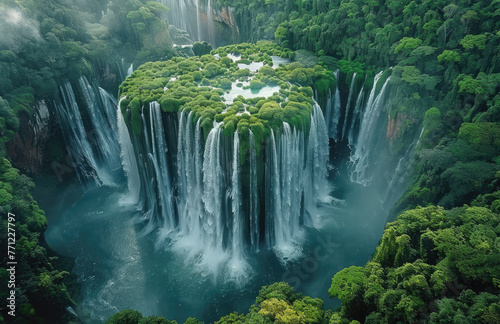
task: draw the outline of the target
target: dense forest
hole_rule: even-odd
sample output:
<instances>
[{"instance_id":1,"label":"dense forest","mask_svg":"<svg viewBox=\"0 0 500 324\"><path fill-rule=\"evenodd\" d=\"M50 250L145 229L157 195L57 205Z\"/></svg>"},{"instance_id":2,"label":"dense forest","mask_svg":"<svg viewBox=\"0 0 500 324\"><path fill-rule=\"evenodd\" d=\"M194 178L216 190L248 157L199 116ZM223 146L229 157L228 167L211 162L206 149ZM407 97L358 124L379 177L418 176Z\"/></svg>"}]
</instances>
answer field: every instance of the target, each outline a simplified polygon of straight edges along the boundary
<instances>
[{"instance_id":1,"label":"dense forest","mask_svg":"<svg viewBox=\"0 0 500 324\"><path fill-rule=\"evenodd\" d=\"M319 91L322 84L313 82L324 76L331 87L335 82L332 71L339 70L345 80L354 74L367 75L382 70L390 70L392 91L387 133L389 155L400 156L423 127L407 189L391 210L390 220L371 259L364 267L352 266L333 275L331 287L324 287L331 297L339 298L343 304L338 310L324 310L322 300L294 292L291 286L283 282L263 287L247 314L231 313L216 323L415 323L499 323L500 313L500 1L320 0L277 1L273 0L237 1L216 0L212 5L218 10L231 6L239 33L234 33L231 43L245 42L272 45L276 53L293 58L306 50L317 57L318 69L309 68L309 80L293 79L304 87L289 90L297 97L311 95L309 86ZM43 153L36 162L27 162L31 155L20 148L25 143L23 134L41 101L51 107L65 82L77 82L81 76L96 77L102 87L114 93L127 90L127 82L119 87L125 76L122 60L137 66L149 61L164 61L178 56L196 66L195 60L185 58L195 55L208 60L208 54L224 54L206 43L195 43L191 50L173 46L189 36L166 22L167 8L159 2L136 0L50 1L6 0L0 6L0 201L2 233L8 232L8 212L16 215L16 282L17 322L54 323L80 322L67 307L77 308L79 300L78 284L71 275L72 261L57 256L44 241L47 219L32 196L34 184L30 178L44 173L53 178L54 186L74 180L74 173L68 172L59 180L53 166L66 165L66 151L56 121L51 119L52 131L41 143ZM172 323L163 317L145 316L134 310L125 310L111 317L107 323ZM10 274L7 270L7 236L2 234L0 275L6 287ZM221 86L229 80L213 79L211 74L194 76L191 81ZM259 81L249 86L260 87L265 83L281 81L263 73ZM138 106L130 122L132 130L140 132ZM166 107L178 107L182 102L154 98ZM3 302L0 322L12 322ZM189 318L185 323L198 323L204 319ZM2 288L2 300L7 300L9 291ZM301 98L310 110L312 102ZM143 70L155 68L151 62ZM233 115L242 107L237 104ZM237 127L229 122L224 127Z\"/></svg>"}]
</instances>

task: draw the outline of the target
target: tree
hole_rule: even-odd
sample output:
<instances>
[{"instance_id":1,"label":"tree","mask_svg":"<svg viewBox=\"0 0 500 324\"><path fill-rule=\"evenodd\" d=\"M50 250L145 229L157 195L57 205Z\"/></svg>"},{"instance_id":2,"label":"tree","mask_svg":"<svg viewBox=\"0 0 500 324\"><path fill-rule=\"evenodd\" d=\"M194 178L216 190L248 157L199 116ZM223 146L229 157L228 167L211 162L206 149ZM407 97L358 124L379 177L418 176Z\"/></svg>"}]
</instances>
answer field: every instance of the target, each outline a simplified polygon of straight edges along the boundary
<instances>
[{"instance_id":1,"label":"tree","mask_svg":"<svg viewBox=\"0 0 500 324\"><path fill-rule=\"evenodd\" d=\"M365 290L366 270L361 267L352 266L339 271L332 279L332 284L328 291L330 297L338 297L342 302L343 313L348 317L362 320L366 316L367 308L364 302L363 295Z\"/></svg>"},{"instance_id":2,"label":"tree","mask_svg":"<svg viewBox=\"0 0 500 324\"><path fill-rule=\"evenodd\" d=\"M324 314L323 307L323 301L318 298L312 298L308 296L296 301L292 304L294 309L299 312L303 312L305 316L305 323L314 324L319 324L323 319Z\"/></svg>"},{"instance_id":3,"label":"tree","mask_svg":"<svg viewBox=\"0 0 500 324\"><path fill-rule=\"evenodd\" d=\"M444 50L443 53L438 56L438 61L441 62L443 61L448 62L459 62L461 58L461 56L458 52L451 50Z\"/></svg>"},{"instance_id":4,"label":"tree","mask_svg":"<svg viewBox=\"0 0 500 324\"><path fill-rule=\"evenodd\" d=\"M292 302L295 300L295 296L293 292L293 288L288 284L284 282L278 282L271 285L262 287L256 300L258 304L268 299L273 298L290 302Z\"/></svg>"},{"instance_id":5,"label":"tree","mask_svg":"<svg viewBox=\"0 0 500 324\"><path fill-rule=\"evenodd\" d=\"M475 47L479 50L484 50L486 46L485 45L487 39L486 35L482 34L480 35L466 35L460 42L464 49L469 50L473 50Z\"/></svg>"},{"instance_id":6,"label":"tree","mask_svg":"<svg viewBox=\"0 0 500 324\"><path fill-rule=\"evenodd\" d=\"M399 53L408 54L412 51L419 47L422 43L422 40L421 40L417 38L409 37L405 37L400 40L400 44L395 48L394 53L398 54Z\"/></svg>"},{"instance_id":7,"label":"tree","mask_svg":"<svg viewBox=\"0 0 500 324\"><path fill-rule=\"evenodd\" d=\"M208 42L204 41L202 42L195 42L193 45L193 51L196 56L200 56L200 57L207 54L210 54L212 47Z\"/></svg>"},{"instance_id":8,"label":"tree","mask_svg":"<svg viewBox=\"0 0 500 324\"><path fill-rule=\"evenodd\" d=\"M282 26L278 26L276 29L275 34L274 33L275 38L278 42L278 44L281 44L287 37L287 30L286 28Z\"/></svg>"},{"instance_id":9,"label":"tree","mask_svg":"<svg viewBox=\"0 0 500 324\"><path fill-rule=\"evenodd\" d=\"M275 298L271 298L263 301L260 305L260 309L258 313L268 318L273 322L277 324L301 324L305 323L306 317L303 312L293 309L287 302L283 300L279 300Z\"/></svg>"},{"instance_id":10,"label":"tree","mask_svg":"<svg viewBox=\"0 0 500 324\"><path fill-rule=\"evenodd\" d=\"M138 324L140 319L142 318L142 314L140 312L133 310L129 309L125 310L115 314L110 318L106 321L106 324Z\"/></svg>"}]
</instances>

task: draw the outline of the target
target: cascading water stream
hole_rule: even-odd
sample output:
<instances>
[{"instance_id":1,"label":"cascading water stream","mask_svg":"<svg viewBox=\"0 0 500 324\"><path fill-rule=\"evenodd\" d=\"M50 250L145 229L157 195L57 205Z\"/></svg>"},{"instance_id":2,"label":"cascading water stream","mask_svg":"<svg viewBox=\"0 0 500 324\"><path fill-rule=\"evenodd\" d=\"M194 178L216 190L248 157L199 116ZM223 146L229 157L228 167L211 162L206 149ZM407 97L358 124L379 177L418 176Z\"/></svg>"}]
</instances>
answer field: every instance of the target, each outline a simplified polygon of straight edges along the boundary
<instances>
[{"instance_id":1,"label":"cascading water stream","mask_svg":"<svg viewBox=\"0 0 500 324\"><path fill-rule=\"evenodd\" d=\"M374 138L377 138L374 134L377 128L376 125L379 119L383 105L386 87L390 79L390 77L385 81L379 93L375 96L376 87L377 83L383 73L381 72L375 76L373 88L372 88L361 123L358 139L353 153L351 157L351 161L353 164L353 168L350 174L351 181L367 186L371 183L372 176L369 171L368 168L370 164L370 154Z\"/></svg>"},{"instance_id":2,"label":"cascading water stream","mask_svg":"<svg viewBox=\"0 0 500 324\"><path fill-rule=\"evenodd\" d=\"M36 106L36 114L35 116L36 120L34 124L31 124L31 120L30 123L34 129L35 134L39 134L42 130L48 123L49 122L50 114L48 107L44 100L40 100L42 101L37 101Z\"/></svg>"},{"instance_id":3,"label":"cascading water stream","mask_svg":"<svg viewBox=\"0 0 500 324\"><path fill-rule=\"evenodd\" d=\"M354 144L355 130L362 113L363 100L364 96L364 87L362 87L360 93L359 91L358 97L356 101L355 108L353 113L352 122L349 129L348 136L348 144L351 148Z\"/></svg>"},{"instance_id":4,"label":"cascading water stream","mask_svg":"<svg viewBox=\"0 0 500 324\"><path fill-rule=\"evenodd\" d=\"M255 148L255 141L253 133L250 129L249 131L249 164L250 168L249 179L249 216L250 238L251 249L254 253L259 250L260 239L259 222L258 198L257 175L257 162Z\"/></svg>"},{"instance_id":5,"label":"cascading water stream","mask_svg":"<svg viewBox=\"0 0 500 324\"><path fill-rule=\"evenodd\" d=\"M318 202L328 196L329 191L327 181L328 143L328 135L325 121L319 105L315 103L313 112L311 116L311 126L306 141L303 131L292 129L287 123L283 123L283 129L277 136L272 130L266 146L266 222L265 235L268 248L273 248L282 261L295 259L301 255L300 248L297 243L301 237L300 224L310 227L319 227L319 219L317 207Z\"/></svg>"},{"instance_id":6,"label":"cascading water stream","mask_svg":"<svg viewBox=\"0 0 500 324\"><path fill-rule=\"evenodd\" d=\"M120 166L119 154L120 150L118 143L116 128L116 119L114 113L116 110L116 101L109 96L101 94L106 91L100 88L95 89L91 86L85 77L80 77L79 82L80 88L85 100L93 127L92 132L86 136L95 142L95 146L98 156L98 163L102 169L107 169L107 172L100 175L100 179L106 184L112 184L114 180L111 174L113 170L117 170Z\"/></svg>"},{"instance_id":7,"label":"cascading water stream","mask_svg":"<svg viewBox=\"0 0 500 324\"><path fill-rule=\"evenodd\" d=\"M171 178L167 163L167 147L165 141L165 135L160 105L156 102L152 102L150 105L150 113L151 141L152 153L148 154L150 159L153 164L156 175L156 179L158 183L157 187L158 193L161 216L159 220L159 229L163 232L162 236L174 229L175 225L173 199L171 183Z\"/></svg>"},{"instance_id":8,"label":"cascading water stream","mask_svg":"<svg viewBox=\"0 0 500 324\"><path fill-rule=\"evenodd\" d=\"M215 42L214 33L215 29L214 25L213 10L211 4L211 0L208 0L207 7L207 21L208 25L207 27L208 37L208 42L214 46L215 48Z\"/></svg>"},{"instance_id":9,"label":"cascading water stream","mask_svg":"<svg viewBox=\"0 0 500 324\"><path fill-rule=\"evenodd\" d=\"M127 77L131 75L132 74L134 70L133 64L132 62L127 70Z\"/></svg>"},{"instance_id":10,"label":"cascading water stream","mask_svg":"<svg viewBox=\"0 0 500 324\"><path fill-rule=\"evenodd\" d=\"M349 114L351 110L351 106L352 98L354 95L355 82L356 76L356 72L354 72L352 78L348 96L347 104L346 105L345 112L342 129L341 139L344 139L346 135L346 130L348 126L349 120Z\"/></svg>"},{"instance_id":11,"label":"cascading water stream","mask_svg":"<svg viewBox=\"0 0 500 324\"><path fill-rule=\"evenodd\" d=\"M72 86L68 81L60 88L61 100L54 103L65 141L68 152L79 179L83 187L88 190L89 189L101 185L102 183L97 165L96 157L88 140L86 132L78 105L76 101Z\"/></svg>"},{"instance_id":12,"label":"cascading water stream","mask_svg":"<svg viewBox=\"0 0 500 324\"><path fill-rule=\"evenodd\" d=\"M278 159L274 132L271 128L271 134L269 138L268 143L266 146L267 151L266 158L266 225L265 233L267 247L270 248L281 243L283 239L283 227L281 227L281 213L280 209L281 205L280 169L278 169Z\"/></svg>"},{"instance_id":13,"label":"cascading water stream","mask_svg":"<svg viewBox=\"0 0 500 324\"><path fill-rule=\"evenodd\" d=\"M86 190L103 184L112 185L116 180L116 171L119 171L121 163L119 156L120 149L118 144L116 122L116 101L111 95L101 88L91 86L85 77L81 77L78 82L80 92L83 98L83 107L79 107L73 88L69 82L60 87L61 99L54 103L69 153L80 181ZM83 121L82 112L86 113L89 117L88 130Z\"/></svg>"},{"instance_id":14,"label":"cascading water stream","mask_svg":"<svg viewBox=\"0 0 500 324\"><path fill-rule=\"evenodd\" d=\"M194 127L192 123L192 111L187 116L184 110L180 113L179 120L179 126L177 164L177 206L179 213L179 219L180 235L187 236L200 237L200 222L203 211L203 203L201 198L203 190L202 167L202 158L201 154L202 150L201 137L200 118Z\"/></svg>"},{"instance_id":15,"label":"cascading water stream","mask_svg":"<svg viewBox=\"0 0 500 324\"><path fill-rule=\"evenodd\" d=\"M139 201L141 188L140 177L134 150L131 140L129 132L124 120L123 115L120 110L120 106L118 103L118 109L116 110L117 118L117 124L118 138L121 149L121 154L122 166L127 178L128 193L127 197L121 200L124 204L133 205L137 204ZM124 99L123 97L120 102Z\"/></svg>"},{"instance_id":16,"label":"cascading water stream","mask_svg":"<svg viewBox=\"0 0 500 324\"><path fill-rule=\"evenodd\" d=\"M331 139L331 131L330 126L333 113L332 95L332 91L331 88L329 88L327 93L327 97L325 111L325 122L327 126L328 131L328 135Z\"/></svg>"},{"instance_id":17,"label":"cascading water stream","mask_svg":"<svg viewBox=\"0 0 500 324\"><path fill-rule=\"evenodd\" d=\"M321 110L318 104L314 102L314 110L311 119L311 125L307 145L304 178L305 185L304 192L305 198L304 205L305 209L304 218L304 225L312 227L318 227L317 206L317 201L327 201L329 198L329 191L327 179L327 168L329 147L326 124L323 117Z\"/></svg>"},{"instance_id":18,"label":"cascading water stream","mask_svg":"<svg viewBox=\"0 0 500 324\"><path fill-rule=\"evenodd\" d=\"M169 23L182 30L187 30L187 24L186 20L188 16L187 11L185 0L161 0L160 2L165 6L170 9L168 13L168 19Z\"/></svg>"},{"instance_id":19,"label":"cascading water stream","mask_svg":"<svg viewBox=\"0 0 500 324\"><path fill-rule=\"evenodd\" d=\"M160 229L158 244L167 241L172 242L172 246L205 269L216 275L228 260L228 277L240 282L244 271L251 271L246 261L245 250L257 251L264 245L269 249L274 249L281 259L294 260L300 255L301 225L315 227L319 225L317 207L318 202L328 194L327 176L328 148L328 136L325 121L319 106L315 103L308 134L285 123L276 136L272 131L266 146L265 163L266 183L270 183L265 196L265 219L260 219L258 184L258 167L254 134L249 132L248 172L244 182L241 169L239 132L235 133L231 140L223 134L221 124L215 122L203 146L203 136L199 118L194 125L193 112L181 111L178 116L177 141L177 152L170 151L166 141L165 118L158 103L152 102L148 114L142 113L144 128L142 151L147 155L145 169L139 172L145 186L142 196L150 211L145 211L145 218L154 221ZM243 204L243 192L248 192L248 203ZM173 177L169 169L173 167L176 171Z\"/></svg>"},{"instance_id":20,"label":"cascading water stream","mask_svg":"<svg viewBox=\"0 0 500 324\"><path fill-rule=\"evenodd\" d=\"M242 205L241 182L240 178L241 176L241 169L239 156L240 154L239 139L238 132L235 130L234 137L232 171L231 187L232 213L232 250L233 258L241 258L243 255L243 243L244 245L242 228L243 224Z\"/></svg>"},{"instance_id":21,"label":"cascading water stream","mask_svg":"<svg viewBox=\"0 0 500 324\"><path fill-rule=\"evenodd\" d=\"M200 118L193 127L191 111L186 117L186 113L183 109L179 115L179 119L177 165L177 192L176 202L179 218L179 231L176 240L182 253L188 252L188 259L192 259L197 258L204 248L206 236L202 230L202 216L204 212L204 208L202 199L203 189L203 158L202 133L200 125Z\"/></svg>"},{"instance_id":22,"label":"cascading water stream","mask_svg":"<svg viewBox=\"0 0 500 324\"><path fill-rule=\"evenodd\" d=\"M201 32L200 15L200 7L199 0L197 0L195 1L196 7L196 19L197 27L197 40L200 41L201 41Z\"/></svg>"},{"instance_id":23,"label":"cascading water stream","mask_svg":"<svg viewBox=\"0 0 500 324\"><path fill-rule=\"evenodd\" d=\"M223 171L221 165L221 159L220 155L221 151L220 138L221 132L220 123L215 123L206 140L203 163L203 192L202 197L205 213L203 219L202 226L207 236L209 246L214 248L217 247L222 248L222 220L219 216L222 211L224 195L225 197L223 182Z\"/></svg>"},{"instance_id":24,"label":"cascading water stream","mask_svg":"<svg viewBox=\"0 0 500 324\"><path fill-rule=\"evenodd\" d=\"M280 220L281 224L275 222L275 226L278 232L282 232L283 241L277 241L278 245L283 244L291 239L293 234L297 232L299 228L300 204L302 192L302 188L293 184L299 183L303 164L303 154L300 150L303 145L303 139L299 135L296 130L292 130L288 123L283 122L283 132L278 142L279 158L278 162L281 168L281 179L280 188L282 197L281 198L280 215L282 219Z\"/></svg>"},{"instance_id":25,"label":"cascading water stream","mask_svg":"<svg viewBox=\"0 0 500 324\"><path fill-rule=\"evenodd\" d=\"M419 145L422 136L424 132L424 127L419 134L413 141L411 145L406 149L405 153L399 160L390 180L389 184L386 187L386 191L382 194L380 198L383 203L385 208L389 209L399 198L403 193L405 189L405 183L409 176L414 161L413 157L414 157Z\"/></svg>"},{"instance_id":26,"label":"cascading water stream","mask_svg":"<svg viewBox=\"0 0 500 324\"><path fill-rule=\"evenodd\" d=\"M336 143L339 141L338 134L338 129L341 112L341 108L340 95L338 87L338 76L339 72L338 70L334 72L335 78L337 80L337 84L335 90L333 94L331 89L328 90L326 106L325 111L325 122L327 129L328 133L328 137L334 139Z\"/></svg>"}]
</instances>

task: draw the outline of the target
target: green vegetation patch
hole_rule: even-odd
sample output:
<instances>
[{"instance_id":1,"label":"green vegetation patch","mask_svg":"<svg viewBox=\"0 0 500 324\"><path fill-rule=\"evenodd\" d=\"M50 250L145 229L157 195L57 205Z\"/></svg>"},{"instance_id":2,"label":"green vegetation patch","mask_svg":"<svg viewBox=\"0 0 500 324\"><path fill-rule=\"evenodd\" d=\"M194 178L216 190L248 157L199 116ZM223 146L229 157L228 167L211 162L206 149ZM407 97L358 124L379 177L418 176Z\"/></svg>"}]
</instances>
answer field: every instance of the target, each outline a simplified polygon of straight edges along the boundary
<instances>
[{"instance_id":1,"label":"green vegetation patch","mask_svg":"<svg viewBox=\"0 0 500 324\"><path fill-rule=\"evenodd\" d=\"M299 63L293 63L273 69L271 56L291 57L292 53L287 49L283 49L267 42L258 45L248 44L233 45L220 48L200 57L183 58L177 57L167 61L146 63L140 67L122 83L119 89L119 97L126 97L120 104L129 125L135 134L139 134L142 129L141 109L148 107L150 102L157 101L164 112L193 111L193 124L200 118L205 137L207 137L215 122L223 123L221 127L225 135L230 136L238 129L242 150L248 145L249 129L253 132L257 144L263 141L270 133L271 129L277 130L286 122L299 129L308 129L313 108L313 88L322 93L335 86L333 73L318 65L310 69ZM245 89L250 89L254 94L267 87L280 87L280 91L270 96L262 97L245 98L241 95L229 102L223 96L232 89L238 88L234 83L249 82ZM243 60L250 62L262 62L263 66L255 73L245 68L241 69L237 65ZM234 60L229 57L238 58Z\"/></svg>"}]
</instances>

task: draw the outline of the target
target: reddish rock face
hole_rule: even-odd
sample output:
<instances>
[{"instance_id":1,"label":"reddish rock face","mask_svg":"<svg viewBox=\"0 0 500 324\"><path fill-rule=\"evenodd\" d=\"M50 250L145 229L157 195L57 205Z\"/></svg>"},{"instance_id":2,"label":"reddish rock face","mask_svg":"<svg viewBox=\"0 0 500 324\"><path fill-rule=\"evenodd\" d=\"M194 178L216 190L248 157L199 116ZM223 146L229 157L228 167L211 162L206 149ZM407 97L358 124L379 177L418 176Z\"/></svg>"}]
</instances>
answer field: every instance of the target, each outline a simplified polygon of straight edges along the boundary
<instances>
[{"instance_id":1,"label":"reddish rock face","mask_svg":"<svg viewBox=\"0 0 500 324\"><path fill-rule=\"evenodd\" d=\"M394 118L390 118L387 124L387 127L386 136L388 140L390 145L392 145L393 141L398 138L398 136L402 130L402 128L404 125L406 118L407 120L407 115L404 113L397 113L396 117Z\"/></svg>"}]
</instances>

